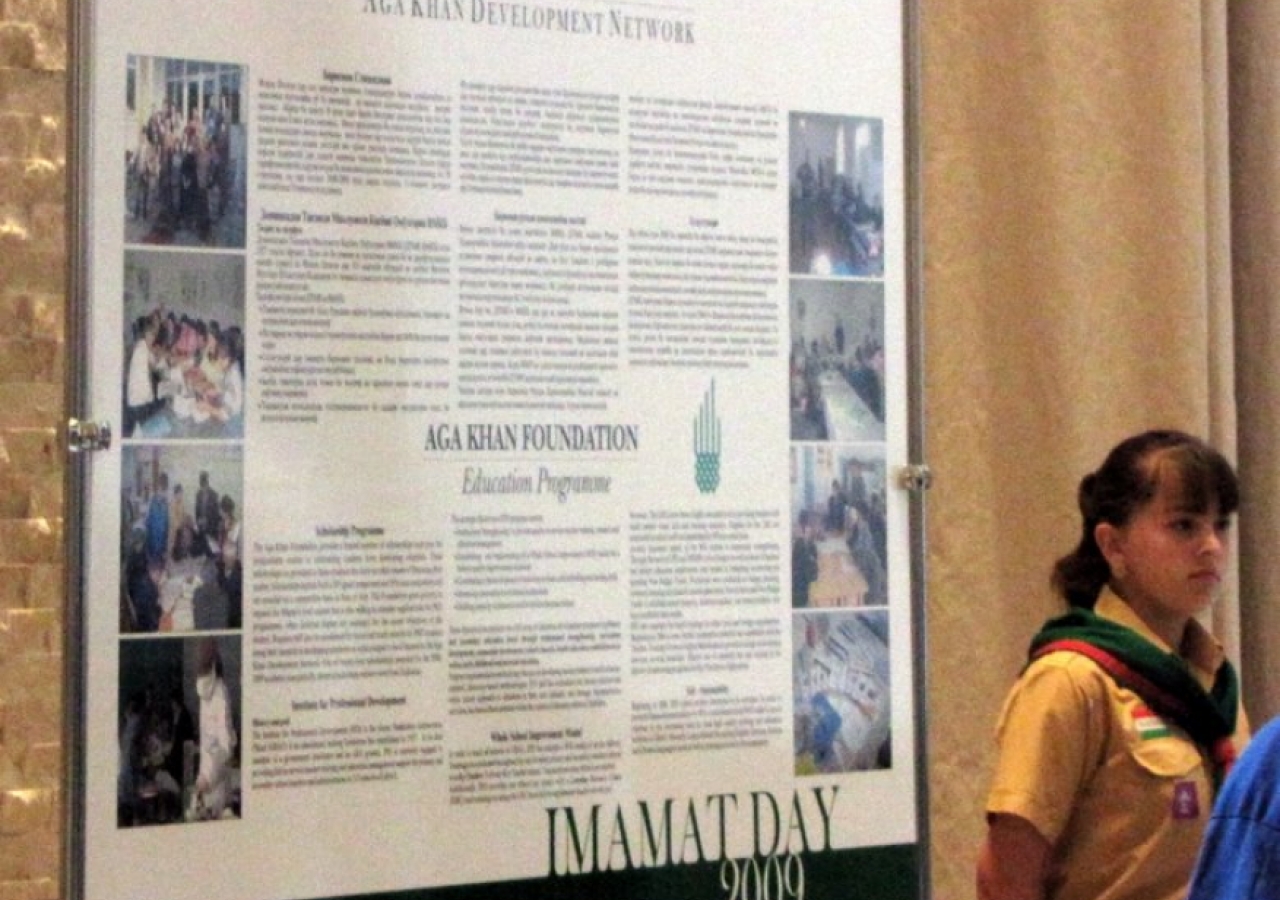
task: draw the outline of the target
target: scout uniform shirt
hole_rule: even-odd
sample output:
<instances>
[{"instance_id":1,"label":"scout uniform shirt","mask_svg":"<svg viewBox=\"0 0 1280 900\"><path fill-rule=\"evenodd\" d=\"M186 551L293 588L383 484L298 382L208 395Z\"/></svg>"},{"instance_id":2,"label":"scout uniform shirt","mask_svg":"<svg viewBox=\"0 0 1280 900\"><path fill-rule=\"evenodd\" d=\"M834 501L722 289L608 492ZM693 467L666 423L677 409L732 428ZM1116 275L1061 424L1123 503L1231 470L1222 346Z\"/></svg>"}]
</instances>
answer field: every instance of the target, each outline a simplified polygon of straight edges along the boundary
<instances>
[{"instance_id":1,"label":"scout uniform shirt","mask_svg":"<svg viewBox=\"0 0 1280 900\"><path fill-rule=\"evenodd\" d=\"M1212 804L1211 760L1179 727L1153 713L1134 691L1120 687L1098 664L1079 653L1051 652L1028 665L1006 700L997 729L1000 753L987 805L987 814L1008 813L1026 819L1051 844L1046 897L1050 900L1183 900ZM1218 643L1194 620L1189 623L1184 652L1197 679L1207 691L1224 656ZM1119 597L1104 587L1093 612L1125 626L1167 652L1172 652ZM1233 743L1242 750L1249 729L1241 713Z\"/></svg>"}]
</instances>

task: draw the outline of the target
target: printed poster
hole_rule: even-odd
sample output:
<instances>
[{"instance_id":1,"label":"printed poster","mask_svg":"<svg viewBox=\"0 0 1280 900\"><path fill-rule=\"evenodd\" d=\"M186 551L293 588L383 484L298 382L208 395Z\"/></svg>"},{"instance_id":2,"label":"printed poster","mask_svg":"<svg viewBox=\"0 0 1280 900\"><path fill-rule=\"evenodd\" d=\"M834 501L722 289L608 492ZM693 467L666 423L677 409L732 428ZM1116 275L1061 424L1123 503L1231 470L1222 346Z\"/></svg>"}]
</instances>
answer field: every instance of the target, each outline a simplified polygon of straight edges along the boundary
<instances>
[{"instance_id":1,"label":"printed poster","mask_svg":"<svg viewBox=\"0 0 1280 900\"><path fill-rule=\"evenodd\" d=\"M87 483L75 867L81 894L95 900L199 893L217 898L464 897L916 898L922 890L918 774L922 760L908 497L895 475L909 461L903 8L896 2L770 5L737 2L528 4L477 0L329 0L311 5L94 0L83 12L79 38L91 64L81 91L86 394L93 418L114 424L116 445L94 455Z\"/></svg>"}]
</instances>

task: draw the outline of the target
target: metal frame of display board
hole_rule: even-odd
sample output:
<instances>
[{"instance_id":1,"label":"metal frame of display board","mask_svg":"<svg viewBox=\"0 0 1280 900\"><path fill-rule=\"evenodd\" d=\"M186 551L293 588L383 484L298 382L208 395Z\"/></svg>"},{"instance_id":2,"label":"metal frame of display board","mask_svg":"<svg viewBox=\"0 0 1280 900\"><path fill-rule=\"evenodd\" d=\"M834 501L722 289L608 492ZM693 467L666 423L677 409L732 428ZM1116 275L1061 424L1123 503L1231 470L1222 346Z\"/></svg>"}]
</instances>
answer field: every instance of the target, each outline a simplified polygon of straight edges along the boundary
<instances>
[{"instance_id":1,"label":"metal frame of display board","mask_svg":"<svg viewBox=\"0 0 1280 900\"><path fill-rule=\"evenodd\" d=\"M235 257L235 253L219 254L226 246L197 247L181 263L170 265L177 254L152 249L151 239L122 235L102 228L104 204L127 202L129 188L118 182L120 172L111 173L102 160L123 142L113 111L102 103L101 82L117 85L126 62L115 53L120 40L117 34L104 42L98 16L112 8L115 0L93 0L71 6L71 60L73 69L70 118L69 254L72 261L67 315L67 342L73 353L67 386L67 408L75 415L67 424L67 450L72 454L67 468L68 525L67 528L67 650L64 707L66 711L65 737L67 783L65 792L64 894L73 898L112 900L116 895L153 890L157 883L141 876L136 863L147 854L137 849L150 841L157 853L199 853L195 837L229 829L241 829L242 837L217 851L253 864L252 847L278 839L279 816L273 819L272 831L254 829L251 815L240 818L236 822L200 822L189 827L177 825L173 829L102 825L103 800L98 796L109 781L102 772L111 762L108 757L119 746L103 737L103 723L123 715L120 710L108 713L102 710L123 697L126 674L119 674L120 683L103 692L103 672L124 673L129 665L121 660L136 648L138 657L163 662L140 662L136 666L164 664L190 682L184 686L188 696L194 697L197 638L217 637L224 656L234 646L234 660L246 668L236 674L239 693L250 680L247 661L252 651L241 647L253 629L247 617L242 625L189 625L191 633L184 638L127 633L132 626L121 625L119 645L107 657L102 649L101 613L92 611L105 603L113 606L122 589L124 563L120 571L103 579L101 573L111 567L94 569L94 561L101 553L101 536L90 536L90 521L97 502L116 502L127 480L125 467L145 464L157 471L162 464L185 468L193 473L199 466L182 455L191 450L201 464L211 465L215 473L247 469L250 440L266 442L264 425L251 435L249 408L261 398L252 396L262 385L245 385L251 397L246 404L244 432L190 431L180 441L164 435L144 440L139 430L129 436L124 433L134 423L122 421L121 402L103 404L96 381L108 372L112 381L124 381L127 346L104 350L109 340L120 341L103 325L102 304L116 303L124 282L121 258L134 254L130 263L142 284L149 279L191 285L193 296L199 295L206 283L223 283L230 279L251 277L241 271L251 269L255 262L255 242L262 234L264 196L251 181L242 210L240 256L228 262L223 256ZM886 489L899 496L898 512L905 521L905 555L883 561L897 564L898 579L910 584L908 603L911 640L903 648L911 657L905 669L912 674L909 694L912 757L908 780L913 798L908 818L914 839L888 848L873 845L810 850L806 832L804 852L782 854L747 854L736 857L722 851L719 858L700 861L695 865L601 866L596 872L588 864L577 830L586 820L572 818L572 806L555 807L547 805L544 816L551 821L551 833L532 840L540 849L550 841L552 864L555 869L556 840L564 840L569 854L564 858L573 862L576 847L580 872L531 873L528 877L513 876L503 869L475 871L477 864L469 862L455 871L437 872L421 884L384 884L376 871L351 881L278 881L268 893L253 895L265 898L296 897L297 900L313 900L322 896L436 900L436 898L475 898L477 900L512 896L559 898L598 896L605 892L614 897L732 897L732 900L760 900L773 897L824 898L835 885L867 892L869 896L926 898L930 895L926 714L927 645L925 632L925 498L932 479L928 466L924 463L923 354L924 354L919 97L919 3L916 0L894 0L903 21L887 30L901 34L900 57L896 62L903 76L900 108L897 110L902 156L899 165L901 194L894 203L882 196L879 240L885 241L885 208L894 206L903 216L898 225L902 251L894 257L900 270L886 278L883 260L877 277L856 273L850 281L841 276L835 280L845 283L876 283L878 276L883 301L886 280L900 279L903 317L900 345L888 349L900 368L896 378L902 406L896 435L866 439L865 435L848 442L856 448L848 458L835 451L837 466L863 461L863 444L879 444L883 448L896 442L902 455L882 465L881 476ZM467 5L458 2L427 3L399 0L349 0L351 10L359 10L353 17L388 46L403 49L405 42L415 40L404 36L411 26L453 29L453 34L462 34L466 28L523 29L519 37L550 28L549 21L566 23L564 28L600 38L611 27L638 40L628 31L643 19L640 3L620 6L620 11L607 10L602 3L585 0L575 9L565 4L555 18L551 12L534 12L551 8L471 0ZM254 64L237 63L231 75L210 69L200 76L214 86L206 95L204 87L190 88L200 95L191 105L208 110L221 102L209 99L219 95L220 78L236 78L250 112L245 113L251 128L261 126L265 113L263 74ZM608 218L602 208L579 218L571 201L567 205L552 198L535 212L516 211L519 204L497 209L492 221L519 222L517 227L535 229L548 224L573 227L595 216L600 219ZM400 73L392 64L387 77L379 73L363 81L368 76L335 48L332 61L312 67L318 89L324 83L347 83L366 90L365 97L374 97L385 84L394 84ZM174 50L171 58L153 48L158 44L144 39L136 39L138 47L128 52L130 98L148 76L157 80L163 77L157 73L173 59L205 59L185 45ZM689 407L701 423L714 419L714 443L718 455L721 425L734 398L728 376L715 380L697 398L702 404ZM810 797L799 798L812 772L802 768L797 758L792 833L825 821L829 811L824 803L835 803L835 791L823 796L821 787L813 789L818 803L806 814L798 811ZM301 217L302 227L319 228L314 217L320 206L299 196L276 194L271 198L272 214L280 216L279 222L295 228L296 222L290 220L291 214ZM266 731L263 725L246 725L246 720L277 723L290 719L276 710L259 713L271 704L255 699L250 715L246 708L237 709L242 753L251 757L251 733ZM790 442L794 468L797 452L807 472L824 471L831 445L800 438L793 432ZM626 831L612 833L611 840L603 840L604 830L598 834L596 820L591 818L591 846L615 860L624 854L629 863L632 848L626 845ZM447 446L431 446L433 440L448 441L450 434L466 435L466 427L441 420L428 443L430 462L444 468L451 464ZM749 796L755 805L754 842L759 847L761 840L759 803L777 803L770 787L751 791L749 782L731 781L735 786L724 791L736 791L744 804ZM814 114L824 127L834 123L840 133L840 149L831 156L837 158L844 153L843 140L847 128L876 120L852 115L837 115L824 109ZM257 344L244 352L260 366L262 331L255 332L257 310L244 310L241 323L247 344ZM517 855L520 833L496 834L495 856ZM350 526L318 518L312 532L323 542ZM415 218L415 212L404 212L397 221L397 228L436 228L430 217ZM801 284L801 291L815 287L809 272L791 268L780 279L785 293L788 278ZM874 772L877 768L893 768L884 763L846 763L838 786L846 790L850 773L863 766ZM208 4L180 3L175 15L182 16L189 11L194 25L208 12ZM530 74L532 63L513 54L511 68L528 83L536 79ZM697 27L688 26L686 37L706 40L716 22L697 21ZM298 691L292 695L294 715L311 714L311 698ZM261 39L262 22L246 23L239 36L246 44ZM683 14L691 21L697 18L699 3L665 7L674 17ZM462 202L448 208L446 229L467 218ZM693 841L703 853L702 833L691 839L689 832L716 820L706 819L701 824L685 825L685 842ZM373 540L382 525L356 526L356 537ZM103 865L102 857L122 852L122 872ZM254 871L241 871L235 891L245 891L245 885L255 883ZM189 869L192 878L210 878L208 866L197 861ZM397 852L395 865L412 872L414 865L403 858L413 853ZM208 58L226 59L228 43L225 38ZM165 648L187 640L186 648L172 658L165 656ZM727 687L702 678L709 697ZM107 482L115 488L113 494L103 494L103 469L111 469ZM727 801L719 801L719 828L725 828ZM328 4L322 15L336 17L349 11L335 11L341 4ZM371 228L379 224L377 216L364 216L359 227ZM555 731L559 721L550 714L545 715L547 733ZM705 479L697 487L707 497L716 493ZM254 524L258 511L244 513L245 527ZM324 224L326 227L348 226L341 216ZM686 27L678 22L671 25L673 39ZM113 548L126 542L123 535L106 542ZM450 9L467 13L462 19L450 20ZM787 144L785 127L779 128L778 143ZM257 165L262 154L250 162L246 143L245 165ZM289 47L289 53L305 54L311 48ZM112 321L124 326L126 318L112 312ZM110 871L111 886L102 886L103 872ZM537 102L536 90L523 95L527 102ZM227 888L215 886L211 897L221 897ZM884 320L890 317L882 305L880 329L887 327ZM294 73L304 68L281 65L281 71ZM429 8L442 14L434 18L420 13ZM799 161L793 144L789 168ZM820 171L818 180L832 179L834 173ZM240 455L221 452L234 443ZM646 816L661 807L641 805ZM256 539L259 543L267 543L260 525ZM686 790L690 810L694 805L693 791ZM646 421L646 429L661 430L661 425ZM655 94L659 93L639 77L641 86ZM792 113L792 132L802 114ZM448 807L440 815L455 815L456 807ZM694 678L687 687L691 695L696 694ZM825 486L806 486L811 495ZM334 854L343 851L337 834ZM404 698L382 697L388 705ZM251 609L253 597L247 592L246 609ZM861 621L860 613L849 613L850 619ZM185 809L185 795L191 790L185 783L182 785ZM619 806L616 821L622 822L624 814ZM828 621L815 612L812 621ZM715 801L697 799L715 809ZM300 472L306 470L295 453ZM375 61L358 58L361 65ZM340 58L349 63L345 67L336 61ZM113 48L108 56L103 43ZM812 765L812 750L805 764ZM724 73L708 73L708 79ZM264 557L267 553L260 549L255 552ZM631 697L638 704L645 698ZM640 88L623 89L643 93ZM189 101L178 96L178 104ZM118 522L122 516L110 514Z\"/></svg>"}]
</instances>

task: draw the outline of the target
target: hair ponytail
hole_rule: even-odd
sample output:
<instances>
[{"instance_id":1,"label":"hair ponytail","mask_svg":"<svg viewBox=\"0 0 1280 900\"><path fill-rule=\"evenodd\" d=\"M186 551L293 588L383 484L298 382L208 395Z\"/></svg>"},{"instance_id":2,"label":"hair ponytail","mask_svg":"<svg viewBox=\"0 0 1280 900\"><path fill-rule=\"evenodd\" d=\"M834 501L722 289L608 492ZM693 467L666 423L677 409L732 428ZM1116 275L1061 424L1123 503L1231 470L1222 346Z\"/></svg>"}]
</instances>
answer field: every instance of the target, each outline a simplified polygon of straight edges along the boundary
<instances>
[{"instance_id":1,"label":"hair ponytail","mask_svg":"<svg viewBox=\"0 0 1280 900\"><path fill-rule=\"evenodd\" d=\"M1097 473L1090 473L1082 479L1077 491L1077 501L1082 520L1082 532L1079 542L1074 550L1057 561L1052 571L1051 586L1074 607L1092 608L1101 589L1110 578L1109 566L1097 543L1094 532L1100 520L1099 505L1096 498L1098 479Z\"/></svg>"}]
</instances>

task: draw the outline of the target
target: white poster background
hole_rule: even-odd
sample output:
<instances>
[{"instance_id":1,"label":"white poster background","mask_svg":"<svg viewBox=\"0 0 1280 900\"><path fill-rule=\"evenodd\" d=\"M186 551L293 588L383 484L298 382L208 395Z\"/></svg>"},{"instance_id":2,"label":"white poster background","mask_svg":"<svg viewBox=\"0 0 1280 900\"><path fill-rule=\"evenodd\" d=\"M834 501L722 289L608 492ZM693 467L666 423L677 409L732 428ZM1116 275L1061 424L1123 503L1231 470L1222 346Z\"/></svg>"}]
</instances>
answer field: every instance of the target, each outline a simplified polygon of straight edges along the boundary
<instances>
[{"instance_id":1,"label":"white poster background","mask_svg":"<svg viewBox=\"0 0 1280 900\"><path fill-rule=\"evenodd\" d=\"M451 542L451 512L541 514L548 524L598 523L619 528L621 584L577 594L569 616L617 619L627 631L626 537L629 513L649 509L777 510L780 558L777 623L789 637L793 615L788 598L791 454L787 415L789 115L798 113L878 119L883 128L884 252L885 440L874 447L889 473L907 462L906 283L902 10L896 1L773 4L722 0L662 4L577 2L559 7L599 15L653 16L692 22L693 44L562 33L473 22L473 3L460 4L461 21L428 17L446 4L387 0L208 2L95 1L90 35L87 213L90 338L86 367L92 419L115 420L127 361L121 335L126 153L133 145L138 118L124 105L129 56L213 61L243 66L242 113L248 136L246 233L245 260L246 405L242 438L245 588L240 680L241 766L253 770L254 721L292 717L295 703L344 691L344 685L257 684L252 673L255 546L314 541L318 528L348 523L378 527L391 539ZM771 233L778 240L777 353L743 368L699 371L621 365L618 394L602 413L573 414L466 412L416 413L331 415L316 425L265 423L256 415L262 344L255 302L256 233L264 210L445 217L449 228L433 235L456 249L459 226L492 224L495 211L578 216L625 239L630 229L683 229L693 217L715 218L727 232ZM85 894L95 900L198 893L209 900L253 895L264 898L330 896L546 876L548 800L451 806L446 766L407 770L391 781L254 792L245 784L241 819L161 828L117 828L115 803L118 738L121 447L95 455L87 507L84 859ZM259 87L263 82L319 83L325 70L385 76L395 88L454 96L463 82L615 93L623 97L620 191L526 189L522 196L348 188L336 197L261 191L258 185ZM650 799L767 791L784 799L820 784L841 789L831 833L835 849L916 841L915 703L907 503L890 478L887 492L892 768L813 778L796 777L790 728L760 748L633 756L628 750L632 702L679 697L691 683L792 695L790 654L751 668L747 686L726 675L623 677L623 693L600 710L532 716L529 727L571 727L622 743L621 778L610 795L565 798L577 807ZM626 98L631 95L774 107L777 119L777 189L721 192L719 199L643 196L626 192ZM476 457L424 452L424 436L430 423L592 421L639 423L643 436L637 453L546 462L613 477L612 492L558 503L542 497L461 497L466 467L535 468L544 461L536 452ZM445 749L473 745L494 727L493 716L448 717L446 664L428 666L426 676L351 689L409 698L396 717L444 721ZM718 491L704 496L691 478L691 423L713 378L723 447ZM372 288L378 305L451 304L457 278L447 287ZM751 853L751 834L734 831L732 855ZM347 297L362 303L359 285Z\"/></svg>"}]
</instances>

